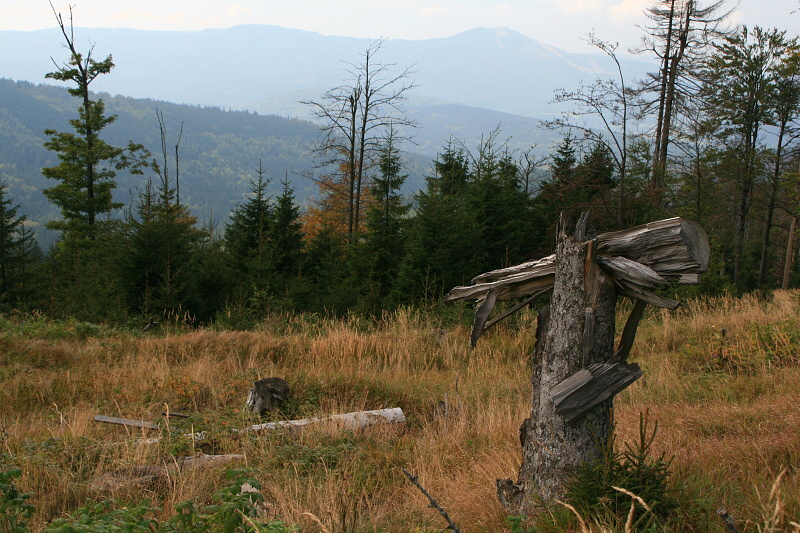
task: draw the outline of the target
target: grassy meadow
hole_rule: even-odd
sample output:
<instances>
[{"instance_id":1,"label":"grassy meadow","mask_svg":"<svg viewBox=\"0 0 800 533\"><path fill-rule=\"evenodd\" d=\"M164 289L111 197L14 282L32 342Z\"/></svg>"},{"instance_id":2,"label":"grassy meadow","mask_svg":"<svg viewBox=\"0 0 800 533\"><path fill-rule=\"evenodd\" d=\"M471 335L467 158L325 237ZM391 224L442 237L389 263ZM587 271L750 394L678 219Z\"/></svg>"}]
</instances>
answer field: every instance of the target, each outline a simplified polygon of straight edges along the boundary
<instances>
[{"instance_id":1,"label":"grassy meadow","mask_svg":"<svg viewBox=\"0 0 800 533\"><path fill-rule=\"evenodd\" d=\"M184 328L168 323L147 334L73 322L54 322L35 317L0 316L0 471L18 467L17 488L34 494L29 501L37 508L29 522L34 531L86 504L87 499L108 497L92 493L89 485L99 475L126 465L157 465L197 453L246 455L241 463L262 486L265 515L307 531L436 532L447 525L403 474L402 467L411 471L465 532L511 531L495 493L495 478L516 478L521 458L518 428L529 412L531 361L536 322L535 311L530 310L485 334L474 351L468 351L469 326L448 326L412 311L398 311L375 323L359 319L331 321L312 316L270 318L253 331ZM762 296L691 300L675 312L648 309L630 357L644 368L645 376L617 397L614 411L618 445L637 439L641 412L659 424L653 451L672 459L670 479L680 506L675 520L663 530L726 531L716 509L726 507L742 532L798 531L800 520L800 290ZM321 426L294 433L284 432L237 434L231 430L258 422L242 410L251 382L272 375L288 380L293 398L269 421L401 406L409 420L405 424L373 427L354 433ZM116 495L118 506L149 497L166 520L180 501L207 502L223 481L224 470L175 471L164 488ZM159 432L93 422L95 414L156 421ZM619 525L599 522L585 516L589 531L614 531ZM206 438L196 441L182 435L203 430ZM164 411L188 414L188 418L165 418ZM455 310L467 324L472 309ZM159 442L147 444L144 439L161 435ZM617 331L626 318L622 307Z\"/></svg>"}]
</instances>

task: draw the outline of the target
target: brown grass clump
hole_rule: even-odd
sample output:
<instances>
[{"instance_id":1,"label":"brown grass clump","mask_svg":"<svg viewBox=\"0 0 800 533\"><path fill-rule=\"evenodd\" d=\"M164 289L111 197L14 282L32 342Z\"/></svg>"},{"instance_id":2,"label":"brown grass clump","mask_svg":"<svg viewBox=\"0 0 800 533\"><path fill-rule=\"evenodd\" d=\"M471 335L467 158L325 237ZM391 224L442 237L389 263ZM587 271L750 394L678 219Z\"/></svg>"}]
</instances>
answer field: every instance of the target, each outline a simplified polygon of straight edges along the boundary
<instances>
[{"instance_id":1,"label":"brown grass clump","mask_svg":"<svg viewBox=\"0 0 800 533\"><path fill-rule=\"evenodd\" d=\"M266 514L312 531L439 531L446 525L402 474L402 467L413 473L465 531L505 531L505 515L495 496L494 479L516 477L520 459L518 427L529 413L531 358L536 313L527 310L514 324L497 326L470 353L467 326L444 329L405 309L372 324L360 320L330 321L312 317L282 317L280 325L265 321L258 331L237 332L202 329L145 336L129 333L77 334L80 325L20 325L0 334L0 467L21 466L20 489L35 492L35 527L72 511L92 497L91 482L101 474L129 465L173 465L176 458L201 452L245 454L244 464L263 485ZM687 531L725 531L715 509L725 506L743 531L791 531L800 516L800 368L800 293L776 292L771 298L743 297L691 301L677 312L652 311L643 321L631 358L641 364L646 375L617 398L615 413L619 443L636 439L641 411L660 424L653 451L675 457L672 468ZM388 407L403 407L408 423L349 432L319 425L297 434L286 432L247 434L232 432L258 421L241 409L251 382L272 375L289 381L293 397L273 419L297 418ZM188 500L206 504L222 482L222 467L208 470L171 470L167 485L117 496L130 499L149 497L169 516L177 503ZM159 432L92 422L95 414L156 421ZM586 518L592 532L609 529ZM195 441L183 435L203 431L204 439ZM164 412L188 414L190 418L166 418ZM156 435L159 443L145 444Z\"/></svg>"}]
</instances>

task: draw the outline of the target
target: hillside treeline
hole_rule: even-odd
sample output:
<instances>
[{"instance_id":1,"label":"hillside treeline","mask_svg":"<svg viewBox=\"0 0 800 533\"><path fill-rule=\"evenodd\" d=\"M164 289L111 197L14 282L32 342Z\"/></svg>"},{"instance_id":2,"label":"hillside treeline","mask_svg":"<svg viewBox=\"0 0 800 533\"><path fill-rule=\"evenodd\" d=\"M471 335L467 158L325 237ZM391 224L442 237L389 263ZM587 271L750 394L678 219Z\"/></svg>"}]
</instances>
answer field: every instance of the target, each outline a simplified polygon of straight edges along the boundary
<instances>
[{"instance_id":1,"label":"hillside treeline","mask_svg":"<svg viewBox=\"0 0 800 533\"><path fill-rule=\"evenodd\" d=\"M156 113L161 113L172 145L183 126L180 153L184 187L182 199L202 221L212 218L222 221L248 189L248 178L260 159L273 176L296 178L298 172L308 166L308 147L313 144L318 130L308 121L251 113L132 98L118 95L95 94L106 103L107 114L118 117L103 130L103 138L112 145L122 145L132 138L152 152L159 152L161 144ZM61 131L70 128L69 121L77 116L77 103L63 87L0 79L0 180L9 183L9 190L28 217L28 224L41 233L44 247L49 247L53 237L42 230L45 223L60 216L59 210L47 201L40 191L52 185L42 174L41 169L57 164L57 155L42 146L47 139L44 131L49 128ZM114 197L127 204L143 186L142 176L119 173ZM295 179L294 184L299 198L305 198L314 192L313 181ZM119 218L120 210L113 214ZM272 194L280 189L273 187Z\"/></svg>"},{"instance_id":2,"label":"hillside treeline","mask_svg":"<svg viewBox=\"0 0 800 533\"><path fill-rule=\"evenodd\" d=\"M409 168L400 151L410 121L384 112L378 104L397 110L405 92L414 88L407 70L384 84L378 77L388 66L375 62L383 43L372 43L344 83L310 104L321 121L322 138L307 155L309 175L318 188L315 204L300 210L291 183L268 163L234 179L249 180L249 192L222 221L199 224L194 204L187 202L197 184L190 151L181 152L182 128L169 127L158 112L161 150L155 156L136 141L111 143L100 133L111 132L115 118L89 91L90 81L112 69L111 55L102 62L76 52L65 31L72 58L47 77L72 84L69 93L80 98L78 117L47 129L45 145L58 158L41 169L49 185L41 191L60 215L47 224L62 237L45 256L39 250L5 181L0 188L0 311L34 311L95 321L124 322L165 316L177 320L245 327L271 311L376 314L399 306L437 303L445 292L479 273L551 254L558 219L574 220L579 212L591 209L595 231L609 231L677 215L695 219L707 230L712 244L712 262L699 291L710 293L798 286L795 236L800 204L800 153L796 142L800 112L800 49L796 40L775 29L722 28L721 1L705 7L694 2L653 2L643 51L654 54L662 66L643 81L603 80L555 95L558 102L573 106L569 113L542 126L559 131L561 141L545 159L507 148L499 130L489 132L473 147L455 138L445 141L412 202L402 195ZM136 176L142 183L129 207L113 202L117 173ZM212 157L242 160L235 138ZM616 45L592 38L591 43L616 62ZM3 171L13 177L13 163Z\"/></svg>"}]
</instances>

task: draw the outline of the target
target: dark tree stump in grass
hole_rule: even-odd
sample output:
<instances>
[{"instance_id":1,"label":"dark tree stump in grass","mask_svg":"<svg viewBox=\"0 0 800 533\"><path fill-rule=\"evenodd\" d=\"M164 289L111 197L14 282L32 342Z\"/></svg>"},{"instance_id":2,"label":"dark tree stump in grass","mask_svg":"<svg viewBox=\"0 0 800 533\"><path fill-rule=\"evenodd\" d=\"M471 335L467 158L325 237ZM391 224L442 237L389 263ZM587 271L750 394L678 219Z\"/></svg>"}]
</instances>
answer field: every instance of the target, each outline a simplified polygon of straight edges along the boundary
<instances>
[{"instance_id":1,"label":"dark tree stump in grass","mask_svg":"<svg viewBox=\"0 0 800 533\"><path fill-rule=\"evenodd\" d=\"M270 377L255 382L249 393L247 403L247 407L249 411L263 415L265 412L277 410L289 397L289 385L285 380L275 377Z\"/></svg>"}]
</instances>

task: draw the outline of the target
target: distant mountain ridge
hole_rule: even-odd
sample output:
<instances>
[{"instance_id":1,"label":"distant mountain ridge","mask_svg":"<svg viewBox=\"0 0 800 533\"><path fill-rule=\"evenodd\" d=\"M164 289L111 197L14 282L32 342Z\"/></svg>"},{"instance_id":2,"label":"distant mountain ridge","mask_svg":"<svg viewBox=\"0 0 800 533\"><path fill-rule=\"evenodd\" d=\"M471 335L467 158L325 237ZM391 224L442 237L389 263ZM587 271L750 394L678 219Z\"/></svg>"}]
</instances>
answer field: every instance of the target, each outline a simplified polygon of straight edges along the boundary
<instances>
[{"instance_id":1,"label":"distant mountain ridge","mask_svg":"<svg viewBox=\"0 0 800 533\"><path fill-rule=\"evenodd\" d=\"M96 80L96 90L140 98L150 98L179 103L251 109L258 103L299 93L314 94L341 83L348 63L357 63L369 43L368 39L324 36L317 33L265 25L243 25L225 29L213 29L189 32L94 28L75 28L76 38L81 50L94 44L94 55L100 59L111 53L117 66L112 75ZM378 58L380 62L412 67L418 88L412 94L415 98L482 108L529 117L546 118L555 112L548 103L557 88L574 88L581 82L614 75L612 62L602 55L567 53L506 28L476 28L451 37L421 40L388 39ZM0 31L0 48L16 52L0 56L0 77L39 83L53 67L51 57L60 62L66 57L59 32L55 28L30 32ZM643 62L622 60L628 77L640 77L650 66Z\"/></svg>"},{"instance_id":2,"label":"distant mountain ridge","mask_svg":"<svg viewBox=\"0 0 800 533\"><path fill-rule=\"evenodd\" d=\"M221 30L175 32L116 29L75 29L78 48L101 60L111 53L116 66L110 74L94 80L93 90L104 93L108 111L120 117L107 131L110 143L123 146L129 139L143 143L156 153L159 146L155 107L163 111L171 133L185 120L181 157L187 203L202 221L224 222L233 205L242 198L260 158L273 182L274 193L285 174L294 182L299 203L305 202L316 191L312 180L298 177L315 166L309 148L318 136L317 126L292 117L309 118L308 109L299 100L317 98L327 89L342 84L348 63L358 63L370 40L330 36L273 26L247 25ZM477 28L452 37L419 41L387 40L378 58L382 63L413 67L416 85L406 106L408 115L421 126L410 133L416 144L405 145L408 179L406 194L419 189L434 157L451 138L471 148L493 129L501 127L500 143L507 140L511 150L538 145L541 152L551 149L556 134L541 127L540 120L557 113L548 103L556 88L572 88L606 75L611 63L599 55L569 54L504 28ZM59 217L40 191L51 184L41 176L41 167L55 165L55 155L43 149L45 127L65 131L78 105L63 89L45 85L44 75L67 58L61 35L56 28L30 32L0 31L0 48L14 53L0 54L0 179L10 182L10 194L37 225ZM120 176L118 200L128 203L137 190L137 181ZM631 71L645 72L645 64L623 63Z\"/></svg>"}]
</instances>

